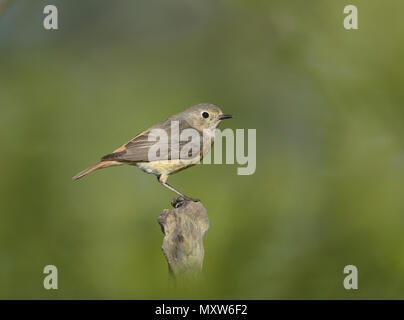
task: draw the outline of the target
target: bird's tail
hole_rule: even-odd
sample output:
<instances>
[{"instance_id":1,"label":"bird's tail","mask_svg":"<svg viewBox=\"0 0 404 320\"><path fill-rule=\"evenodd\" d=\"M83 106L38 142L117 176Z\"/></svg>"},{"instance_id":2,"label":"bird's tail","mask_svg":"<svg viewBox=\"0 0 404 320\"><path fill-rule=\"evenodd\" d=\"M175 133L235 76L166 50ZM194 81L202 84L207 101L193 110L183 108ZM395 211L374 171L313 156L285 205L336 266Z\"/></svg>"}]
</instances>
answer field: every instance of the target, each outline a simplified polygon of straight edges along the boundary
<instances>
[{"instance_id":1,"label":"bird's tail","mask_svg":"<svg viewBox=\"0 0 404 320\"><path fill-rule=\"evenodd\" d=\"M75 180L79 179L83 177L89 173L96 170L103 168L108 166L110 161L102 161L82 171L73 177L72 179Z\"/></svg>"}]
</instances>

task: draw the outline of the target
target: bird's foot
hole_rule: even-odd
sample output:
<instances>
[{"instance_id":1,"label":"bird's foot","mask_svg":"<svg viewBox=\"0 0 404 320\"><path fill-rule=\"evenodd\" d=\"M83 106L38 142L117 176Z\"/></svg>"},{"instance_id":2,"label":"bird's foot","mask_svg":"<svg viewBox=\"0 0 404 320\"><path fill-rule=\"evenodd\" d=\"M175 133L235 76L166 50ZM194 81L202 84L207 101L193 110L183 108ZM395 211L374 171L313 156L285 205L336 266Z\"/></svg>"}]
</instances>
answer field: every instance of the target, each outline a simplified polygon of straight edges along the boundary
<instances>
[{"instance_id":1,"label":"bird's foot","mask_svg":"<svg viewBox=\"0 0 404 320\"><path fill-rule=\"evenodd\" d=\"M174 198L171 202L171 203L174 208L178 208L182 206L184 204L185 200L183 197L176 197L178 198Z\"/></svg>"},{"instance_id":2,"label":"bird's foot","mask_svg":"<svg viewBox=\"0 0 404 320\"><path fill-rule=\"evenodd\" d=\"M180 196L172 200L171 203L174 208L178 208L182 206L185 202L186 201L198 202L200 201L199 199L195 199L184 196Z\"/></svg>"}]
</instances>

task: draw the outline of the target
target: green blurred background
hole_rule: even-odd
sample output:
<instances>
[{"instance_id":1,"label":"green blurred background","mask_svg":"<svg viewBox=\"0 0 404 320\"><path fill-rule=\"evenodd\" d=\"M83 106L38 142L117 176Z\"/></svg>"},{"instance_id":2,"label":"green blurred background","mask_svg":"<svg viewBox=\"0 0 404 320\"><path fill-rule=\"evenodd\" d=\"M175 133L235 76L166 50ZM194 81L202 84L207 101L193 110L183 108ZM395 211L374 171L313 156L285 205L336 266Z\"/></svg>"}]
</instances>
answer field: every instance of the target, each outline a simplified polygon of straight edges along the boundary
<instances>
[{"instance_id":1,"label":"green blurred background","mask_svg":"<svg viewBox=\"0 0 404 320\"><path fill-rule=\"evenodd\" d=\"M286 1L197 0L45 1L15 0L0 18L0 140L1 144L0 221L0 298L49 299L157 299L162 298L315 299L404 298L404 145L403 108L404 2L399 0L338 1L334 0ZM173 290L168 280L167 265L160 248L163 236L157 222L159 214L175 195L158 184L155 178L132 167L122 167L99 171L78 182L72 182L71 177L149 126L199 102L212 102L236 117L220 127L257 129L257 170L253 176L237 176L237 165L200 165L170 177L170 183L192 196L200 197L208 211L211 228L205 240L204 283L190 291ZM54 3L59 8L59 31L46 31L43 27L43 6ZM350 263L359 268L359 291L346 291L343 286L343 267ZM353 3L359 8L359 30L347 31L343 28L343 7ZM42 286L44 265L57 265L59 273L59 289L46 291Z\"/></svg>"}]
</instances>

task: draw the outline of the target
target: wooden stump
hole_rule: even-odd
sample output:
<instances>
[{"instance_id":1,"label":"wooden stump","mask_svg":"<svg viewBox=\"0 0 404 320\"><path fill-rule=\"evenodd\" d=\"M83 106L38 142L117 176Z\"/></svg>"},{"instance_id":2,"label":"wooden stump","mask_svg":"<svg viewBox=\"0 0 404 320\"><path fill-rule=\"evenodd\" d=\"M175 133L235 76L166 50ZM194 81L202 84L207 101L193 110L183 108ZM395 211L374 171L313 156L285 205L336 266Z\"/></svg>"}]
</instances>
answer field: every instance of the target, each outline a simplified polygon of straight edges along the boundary
<instances>
[{"instance_id":1,"label":"wooden stump","mask_svg":"<svg viewBox=\"0 0 404 320\"><path fill-rule=\"evenodd\" d=\"M185 200L180 197L171 201L174 208L170 210L166 209L159 216L158 221L165 236L163 240L162 249L168 263L170 275L176 276L195 276L201 273L202 269L204 255L203 238L206 234L209 228L209 222L207 212L201 202L194 202Z\"/></svg>"}]
</instances>

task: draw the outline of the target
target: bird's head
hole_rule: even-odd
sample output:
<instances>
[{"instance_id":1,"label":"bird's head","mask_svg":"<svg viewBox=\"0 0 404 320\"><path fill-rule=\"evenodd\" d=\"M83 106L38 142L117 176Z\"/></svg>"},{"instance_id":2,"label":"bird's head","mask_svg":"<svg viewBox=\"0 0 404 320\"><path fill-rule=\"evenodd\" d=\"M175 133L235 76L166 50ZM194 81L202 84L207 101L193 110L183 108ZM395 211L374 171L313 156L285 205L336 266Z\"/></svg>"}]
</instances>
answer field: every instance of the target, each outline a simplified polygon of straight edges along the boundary
<instances>
[{"instance_id":1,"label":"bird's head","mask_svg":"<svg viewBox=\"0 0 404 320\"><path fill-rule=\"evenodd\" d=\"M187 121L191 126L201 131L204 129L208 129L213 130L219 125L222 120L232 118L232 115L223 114L222 110L217 106L212 104L206 103L202 103L193 106L184 111L184 114Z\"/></svg>"}]
</instances>

